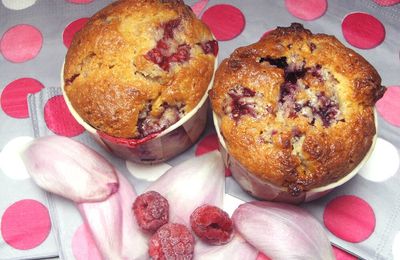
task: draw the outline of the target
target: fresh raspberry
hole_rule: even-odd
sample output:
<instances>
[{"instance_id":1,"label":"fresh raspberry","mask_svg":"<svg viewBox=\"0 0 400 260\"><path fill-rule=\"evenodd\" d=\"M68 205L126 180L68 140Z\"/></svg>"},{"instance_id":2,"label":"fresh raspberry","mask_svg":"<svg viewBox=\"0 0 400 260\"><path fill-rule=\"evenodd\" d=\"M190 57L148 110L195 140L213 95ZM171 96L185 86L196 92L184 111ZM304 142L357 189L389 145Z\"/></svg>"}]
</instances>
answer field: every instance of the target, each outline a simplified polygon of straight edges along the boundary
<instances>
[{"instance_id":1,"label":"fresh raspberry","mask_svg":"<svg viewBox=\"0 0 400 260\"><path fill-rule=\"evenodd\" d=\"M177 259L182 260L189 260L193 258L194 246L195 241L193 235L186 226L180 224L172 223L168 223L158 229L156 233L150 238L149 249L149 254L151 259L156 260Z\"/></svg>"},{"instance_id":2,"label":"fresh raspberry","mask_svg":"<svg viewBox=\"0 0 400 260\"><path fill-rule=\"evenodd\" d=\"M137 221L138 225L143 229L147 231L154 232L169 221L169 205L167 200L163 196L158 193L154 191L149 191L137 197L133 204L133 211Z\"/></svg>"},{"instance_id":3,"label":"fresh raspberry","mask_svg":"<svg viewBox=\"0 0 400 260\"><path fill-rule=\"evenodd\" d=\"M202 240L207 243L214 245L219 245L228 243L232 239L233 233L233 223L228 214L219 208L217 207L205 204L205 205L198 207L191 215L190 219L191 227L195 234Z\"/></svg>"}]
</instances>

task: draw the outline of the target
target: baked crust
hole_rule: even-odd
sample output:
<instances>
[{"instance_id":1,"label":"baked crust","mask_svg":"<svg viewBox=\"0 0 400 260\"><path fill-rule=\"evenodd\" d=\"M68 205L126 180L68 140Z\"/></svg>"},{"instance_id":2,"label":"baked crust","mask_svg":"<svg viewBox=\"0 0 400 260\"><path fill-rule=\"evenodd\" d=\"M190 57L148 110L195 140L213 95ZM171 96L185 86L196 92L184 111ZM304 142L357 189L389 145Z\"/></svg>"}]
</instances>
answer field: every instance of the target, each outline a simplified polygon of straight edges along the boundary
<instances>
[{"instance_id":1,"label":"baked crust","mask_svg":"<svg viewBox=\"0 0 400 260\"><path fill-rule=\"evenodd\" d=\"M111 136L129 138L141 138L154 132L163 130L194 108L205 93L213 74L215 58L218 46L207 26L197 19L189 7L179 0L122 0L109 5L91 17L86 26L75 35L65 59L64 74L65 91L73 107L82 118L93 127Z\"/></svg>"},{"instance_id":2,"label":"baked crust","mask_svg":"<svg viewBox=\"0 0 400 260\"><path fill-rule=\"evenodd\" d=\"M381 84L381 79L376 70L361 56L338 41L335 37L323 34L313 34L300 24L294 23L289 27L279 27L260 41L245 47L238 48L217 68L213 87L209 94L214 112L219 116L221 133L225 140L229 154L236 158L250 173L281 187L286 187L294 196L302 191L332 183L346 175L359 164L369 150L376 132L373 107L376 101L383 95L385 89Z\"/></svg>"}]
</instances>

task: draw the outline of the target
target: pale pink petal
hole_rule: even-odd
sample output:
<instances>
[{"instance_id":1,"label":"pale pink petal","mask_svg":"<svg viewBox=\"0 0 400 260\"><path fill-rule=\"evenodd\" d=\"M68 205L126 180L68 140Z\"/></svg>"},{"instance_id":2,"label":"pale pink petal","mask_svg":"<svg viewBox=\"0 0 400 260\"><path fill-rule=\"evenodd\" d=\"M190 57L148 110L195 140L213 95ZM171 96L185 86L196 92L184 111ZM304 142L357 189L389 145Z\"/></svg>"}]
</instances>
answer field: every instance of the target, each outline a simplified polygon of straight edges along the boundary
<instances>
[{"instance_id":1,"label":"pale pink petal","mask_svg":"<svg viewBox=\"0 0 400 260\"><path fill-rule=\"evenodd\" d=\"M225 180L223 162L220 153L216 151L201 156L190 159L177 166L170 169L147 189L148 191L153 190L158 192L164 196L169 201L170 207L170 222L182 223L189 226L189 219L192 212L198 207L204 204L214 205L222 208L225 189Z\"/></svg>"},{"instance_id":2,"label":"pale pink petal","mask_svg":"<svg viewBox=\"0 0 400 260\"><path fill-rule=\"evenodd\" d=\"M232 240L228 243L224 245L218 246L211 246L199 240L196 241L194 256L194 260L209 260L218 259L241 260L255 260L258 254L258 250L257 250L243 239L239 234L235 234Z\"/></svg>"},{"instance_id":3,"label":"pale pink petal","mask_svg":"<svg viewBox=\"0 0 400 260\"><path fill-rule=\"evenodd\" d=\"M37 185L45 190L77 202L94 201L102 201L118 190L118 180L113 166L103 157L95 151L84 145L69 138L60 136L48 136L34 140L21 155L28 172L31 176Z\"/></svg>"},{"instance_id":4,"label":"pale pink petal","mask_svg":"<svg viewBox=\"0 0 400 260\"><path fill-rule=\"evenodd\" d=\"M117 173L120 180L120 186L118 191L103 202L87 203L78 204L79 210L86 224L90 229L97 246L104 259L122 259L126 260L131 259L148 259L148 238L139 228L134 217L132 210L132 205L137 196L132 186L121 173Z\"/></svg>"},{"instance_id":5,"label":"pale pink petal","mask_svg":"<svg viewBox=\"0 0 400 260\"><path fill-rule=\"evenodd\" d=\"M253 246L272 259L322 259L326 260L335 259L331 245L321 224L311 215L302 208L292 205L280 203L264 202L251 202L240 205L233 215L233 220L237 231Z\"/></svg>"}]
</instances>

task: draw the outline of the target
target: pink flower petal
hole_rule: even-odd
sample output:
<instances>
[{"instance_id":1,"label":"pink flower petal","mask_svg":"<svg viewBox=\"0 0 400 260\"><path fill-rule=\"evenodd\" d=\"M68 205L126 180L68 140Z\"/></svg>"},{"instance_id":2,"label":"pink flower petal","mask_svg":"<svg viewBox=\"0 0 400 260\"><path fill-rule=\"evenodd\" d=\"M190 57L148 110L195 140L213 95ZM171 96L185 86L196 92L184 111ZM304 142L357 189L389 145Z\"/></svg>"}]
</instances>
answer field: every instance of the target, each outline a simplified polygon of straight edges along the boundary
<instances>
[{"instance_id":1,"label":"pink flower petal","mask_svg":"<svg viewBox=\"0 0 400 260\"><path fill-rule=\"evenodd\" d=\"M68 138L60 136L50 136L37 139L28 146L21 156L29 173L38 186L48 191L77 202L102 201L118 190L118 180L113 166L103 157L95 151L78 142Z\"/></svg>"},{"instance_id":2,"label":"pink flower petal","mask_svg":"<svg viewBox=\"0 0 400 260\"><path fill-rule=\"evenodd\" d=\"M199 240L196 241L194 256L194 260L201 259L218 259L241 260L255 260L258 254L258 250L245 241L239 234L235 234L232 240L228 243L224 245L218 246L211 246Z\"/></svg>"},{"instance_id":3,"label":"pink flower petal","mask_svg":"<svg viewBox=\"0 0 400 260\"><path fill-rule=\"evenodd\" d=\"M200 0L198 1L191 7L196 16L199 17L200 13L201 13L209 1L207 0Z\"/></svg>"},{"instance_id":4,"label":"pink flower petal","mask_svg":"<svg viewBox=\"0 0 400 260\"><path fill-rule=\"evenodd\" d=\"M120 186L118 191L103 202L89 203L84 203L78 204L78 208L86 224L90 229L97 246L104 259L148 259L148 237L139 229L132 211L132 205L137 196L132 186L125 178L122 174L118 173L118 177L120 181Z\"/></svg>"},{"instance_id":5,"label":"pink flower petal","mask_svg":"<svg viewBox=\"0 0 400 260\"><path fill-rule=\"evenodd\" d=\"M264 254L272 259L325 259L323 260L335 259L331 245L320 223L312 216L304 210L296 206L281 203L263 202L251 202L240 205L233 215L233 221L237 231L252 245Z\"/></svg>"},{"instance_id":6,"label":"pink flower petal","mask_svg":"<svg viewBox=\"0 0 400 260\"><path fill-rule=\"evenodd\" d=\"M168 200L170 205L170 222L180 223L189 226L189 221L191 213L198 207L204 204L211 204L222 208L223 198L225 191L225 182L223 161L219 152L215 151L198 157L193 158L179 165L172 168L168 171L147 189L148 191L153 190L158 192Z\"/></svg>"}]
</instances>

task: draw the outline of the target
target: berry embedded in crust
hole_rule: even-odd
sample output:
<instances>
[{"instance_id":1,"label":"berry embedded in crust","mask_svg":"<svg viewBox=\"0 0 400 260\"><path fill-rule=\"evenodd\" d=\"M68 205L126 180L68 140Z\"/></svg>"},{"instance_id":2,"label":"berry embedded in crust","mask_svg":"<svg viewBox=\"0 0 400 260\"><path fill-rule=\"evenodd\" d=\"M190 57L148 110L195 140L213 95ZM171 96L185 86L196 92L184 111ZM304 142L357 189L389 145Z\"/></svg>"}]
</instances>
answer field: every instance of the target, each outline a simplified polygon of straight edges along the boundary
<instances>
[{"instance_id":1,"label":"berry embedded in crust","mask_svg":"<svg viewBox=\"0 0 400 260\"><path fill-rule=\"evenodd\" d=\"M191 9L183 1L141 0L119 0L96 13L83 28L75 35L66 57L64 69L64 89L72 106L83 120L93 127L109 136L140 139L152 134L160 132L172 125L194 108L205 94L213 75L216 56L218 52L218 44L205 24L195 16Z\"/></svg>"},{"instance_id":2,"label":"berry embedded in crust","mask_svg":"<svg viewBox=\"0 0 400 260\"><path fill-rule=\"evenodd\" d=\"M323 34L313 34L301 25L295 23L288 27L279 27L257 43L236 49L230 56L222 62L216 73L213 89L209 92L213 109L219 118L221 132L230 155L240 162L250 173L258 177L260 181L268 181L280 187L286 187L292 195L298 195L303 191L322 186L340 179L357 166L371 147L373 138L376 133L373 108L375 103L383 94L385 89L377 72L365 59L339 42L335 37Z\"/></svg>"}]
</instances>

